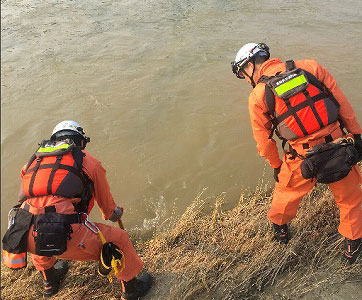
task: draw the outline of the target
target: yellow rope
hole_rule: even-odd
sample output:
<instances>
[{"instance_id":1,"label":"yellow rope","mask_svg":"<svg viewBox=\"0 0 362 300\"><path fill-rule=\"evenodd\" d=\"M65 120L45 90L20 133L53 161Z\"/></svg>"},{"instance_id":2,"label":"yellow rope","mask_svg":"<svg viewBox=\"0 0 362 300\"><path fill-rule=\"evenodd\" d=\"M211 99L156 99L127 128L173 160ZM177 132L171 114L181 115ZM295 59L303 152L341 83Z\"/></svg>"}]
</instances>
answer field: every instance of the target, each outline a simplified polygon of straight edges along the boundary
<instances>
[{"instance_id":1,"label":"yellow rope","mask_svg":"<svg viewBox=\"0 0 362 300\"><path fill-rule=\"evenodd\" d=\"M119 249L116 250L119 251L121 253L122 257L121 259L116 259L113 255L112 259L111 264L112 269L108 275L107 276L108 279L111 284L113 279L111 274L115 274L115 276L118 272L122 272L125 268L125 257L123 251ZM98 230L98 234L103 245L106 243L106 240L104 236L100 230ZM104 263L102 260L103 265L104 265ZM101 256L101 261L102 259L102 257Z\"/></svg>"},{"instance_id":2,"label":"yellow rope","mask_svg":"<svg viewBox=\"0 0 362 300\"><path fill-rule=\"evenodd\" d=\"M106 240L104 236L100 230L98 230L98 234L100 238L103 245L106 243Z\"/></svg>"}]
</instances>

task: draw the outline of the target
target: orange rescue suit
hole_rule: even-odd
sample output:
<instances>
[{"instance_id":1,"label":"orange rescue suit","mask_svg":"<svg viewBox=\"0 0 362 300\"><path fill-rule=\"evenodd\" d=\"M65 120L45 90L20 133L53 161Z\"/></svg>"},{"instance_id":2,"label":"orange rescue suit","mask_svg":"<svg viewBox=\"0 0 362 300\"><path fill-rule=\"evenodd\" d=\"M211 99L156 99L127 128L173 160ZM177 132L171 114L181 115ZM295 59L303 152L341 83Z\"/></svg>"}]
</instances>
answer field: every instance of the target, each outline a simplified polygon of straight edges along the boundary
<instances>
[{"instance_id":1,"label":"orange rescue suit","mask_svg":"<svg viewBox=\"0 0 362 300\"><path fill-rule=\"evenodd\" d=\"M290 222L295 217L300 201L314 186L316 182L304 179L301 174L300 165L303 161L298 157L292 160L285 153L281 161L275 139L269 138L272 127L265 98L265 83L258 83L249 96L249 112L253 133L259 154L266 159L272 168L282 167L279 176L279 182L276 182L271 207L267 217L274 223L280 225ZM340 222L339 231L345 238L354 239L362 238L362 213L361 209L362 197L362 177L358 166L354 166L348 176L341 180L329 185L334 195L337 204L340 210ZM340 105L339 114L348 132L361 135L362 131L351 105L337 85L335 80L324 67L312 60L300 60L295 62L297 68L301 68L312 74L328 88ZM325 142L325 137L329 135L334 139L343 136L338 120L309 135L288 142L299 154L304 155L307 150L304 145L308 144L309 148ZM277 73L286 71L285 63L275 57L263 63L256 72L253 79L256 83L262 75L273 76Z\"/></svg>"},{"instance_id":2,"label":"orange rescue suit","mask_svg":"<svg viewBox=\"0 0 362 300\"><path fill-rule=\"evenodd\" d=\"M102 213L103 219L108 220L111 216L116 206L109 187L106 177L106 171L98 160L93 157L87 152L83 150L84 154L82 169L94 183L94 191L90 206L89 211L92 209L94 201L96 201ZM99 260L102 247L102 243L98 235L94 233L83 224L71 224L73 232L70 239L67 244L67 251L58 257L68 260L88 261ZM111 226L99 223L95 223L99 228L108 242L112 242L118 246L124 254L125 260L125 268L115 276L120 280L128 281L135 277L142 269L143 263L137 254L127 233L123 230L115 226ZM40 214L44 213L44 207L54 205L58 213L67 214L75 214L75 209L73 203L79 202L81 198L66 198L59 196L48 195L50 196L44 196L29 198L22 204L23 208L27 202L30 206L30 212L34 214ZM28 238L28 252L32 253L33 264L37 270L42 271L49 269L56 263L56 257L39 256L35 254L35 249L34 238L32 234L33 228L33 224L30 228ZM24 166L21 172L21 178L25 175L26 166Z\"/></svg>"}]
</instances>

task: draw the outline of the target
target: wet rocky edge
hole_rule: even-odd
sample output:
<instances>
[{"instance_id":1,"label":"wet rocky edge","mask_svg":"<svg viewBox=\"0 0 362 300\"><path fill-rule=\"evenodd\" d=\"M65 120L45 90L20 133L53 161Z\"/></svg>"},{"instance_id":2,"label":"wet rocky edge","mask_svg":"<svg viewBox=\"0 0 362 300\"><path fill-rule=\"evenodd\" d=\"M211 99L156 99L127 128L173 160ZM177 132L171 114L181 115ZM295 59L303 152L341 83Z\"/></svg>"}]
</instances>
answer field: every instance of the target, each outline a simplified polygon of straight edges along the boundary
<instances>
[{"instance_id":1,"label":"wet rocky edge","mask_svg":"<svg viewBox=\"0 0 362 300\"><path fill-rule=\"evenodd\" d=\"M203 198L203 193L199 194L183 215L175 222L159 229L149 240L136 242L136 247L145 263L145 268L155 277L154 286L145 299L312 299L362 299L362 257L350 266L341 259L343 239L337 232L339 213L331 192L324 184L318 186L302 200L298 215L290 225L292 238L288 245L281 245L273 240L271 225L265 216L271 203L271 188L259 188L251 194L241 196L239 203L232 210L222 211L224 195L216 196L210 211L210 198ZM121 284L114 279L112 283L97 274L97 262L70 262L70 270L63 283L59 292L53 299L119 299L121 294ZM42 282L29 257L27 269L14 271L2 266L1 275L1 299L34 299L41 298Z\"/></svg>"}]
</instances>

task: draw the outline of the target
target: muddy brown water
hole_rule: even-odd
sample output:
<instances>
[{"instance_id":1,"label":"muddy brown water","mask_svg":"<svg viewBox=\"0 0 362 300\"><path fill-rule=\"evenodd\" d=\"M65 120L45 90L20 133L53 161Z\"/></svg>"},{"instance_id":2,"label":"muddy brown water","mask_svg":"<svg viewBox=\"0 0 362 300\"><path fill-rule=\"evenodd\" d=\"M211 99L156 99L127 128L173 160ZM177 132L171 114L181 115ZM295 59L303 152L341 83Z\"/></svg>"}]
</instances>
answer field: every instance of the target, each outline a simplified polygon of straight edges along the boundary
<instances>
[{"instance_id":1,"label":"muddy brown water","mask_svg":"<svg viewBox=\"0 0 362 300\"><path fill-rule=\"evenodd\" d=\"M241 45L251 41L263 41L270 46L272 55L284 59L316 59L333 74L354 108L359 119L362 115L362 0L332 1L225 1L215 0L193 1L182 0L108 1L49 1L1 0L1 39L1 217L2 233L7 223L6 216L9 209L15 202L20 182L19 170L31 155L39 141L49 136L55 124L64 119L72 119L80 122L92 140L87 148L106 168L111 189L116 202L125 207L124 223L129 230L150 231L172 216L180 215L202 189L207 187L205 196L213 197L225 192L226 206L230 207L238 201L241 190L272 183L271 170L257 154L249 123L247 108L247 97L251 89L247 84L235 78L230 69L230 64ZM91 219L100 221L100 213L95 208Z\"/></svg>"}]
</instances>

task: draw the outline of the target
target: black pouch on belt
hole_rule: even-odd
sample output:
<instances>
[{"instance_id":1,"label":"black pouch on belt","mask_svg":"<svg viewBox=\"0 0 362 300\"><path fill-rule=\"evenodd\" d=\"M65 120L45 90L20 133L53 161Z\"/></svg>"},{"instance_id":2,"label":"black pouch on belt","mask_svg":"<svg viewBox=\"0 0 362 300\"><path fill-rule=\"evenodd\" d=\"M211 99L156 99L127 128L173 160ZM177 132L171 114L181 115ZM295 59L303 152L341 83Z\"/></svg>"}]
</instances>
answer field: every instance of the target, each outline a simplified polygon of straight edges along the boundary
<instances>
[{"instance_id":1,"label":"black pouch on belt","mask_svg":"<svg viewBox=\"0 0 362 300\"><path fill-rule=\"evenodd\" d=\"M341 143L337 144L332 142L330 143L323 143L313 147L311 150L307 151L306 157L301 165L302 176L306 179L316 178L317 182L326 184L336 182L342 179L348 175L354 165L358 162L359 154L353 144L349 143Z\"/></svg>"},{"instance_id":2,"label":"black pouch on belt","mask_svg":"<svg viewBox=\"0 0 362 300\"><path fill-rule=\"evenodd\" d=\"M47 256L60 255L67 250L67 241L70 240L70 235L72 232L71 223L75 223L69 219L75 215L69 215L61 214L54 212L48 212L48 213L37 215L35 219L34 226L34 231L33 233L35 241L35 251L37 255L42 256Z\"/></svg>"},{"instance_id":3,"label":"black pouch on belt","mask_svg":"<svg viewBox=\"0 0 362 300\"><path fill-rule=\"evenodd\" d=\"M15 269L26 267L27 263L26 259L27 257L27 246L28 232L33 220L33 216L34 215L23 209L19 208L15 215L12 223L6 232L2 240L3 244L3 260L4 264L10 268Z\"/></svg>"}]
</instances>

